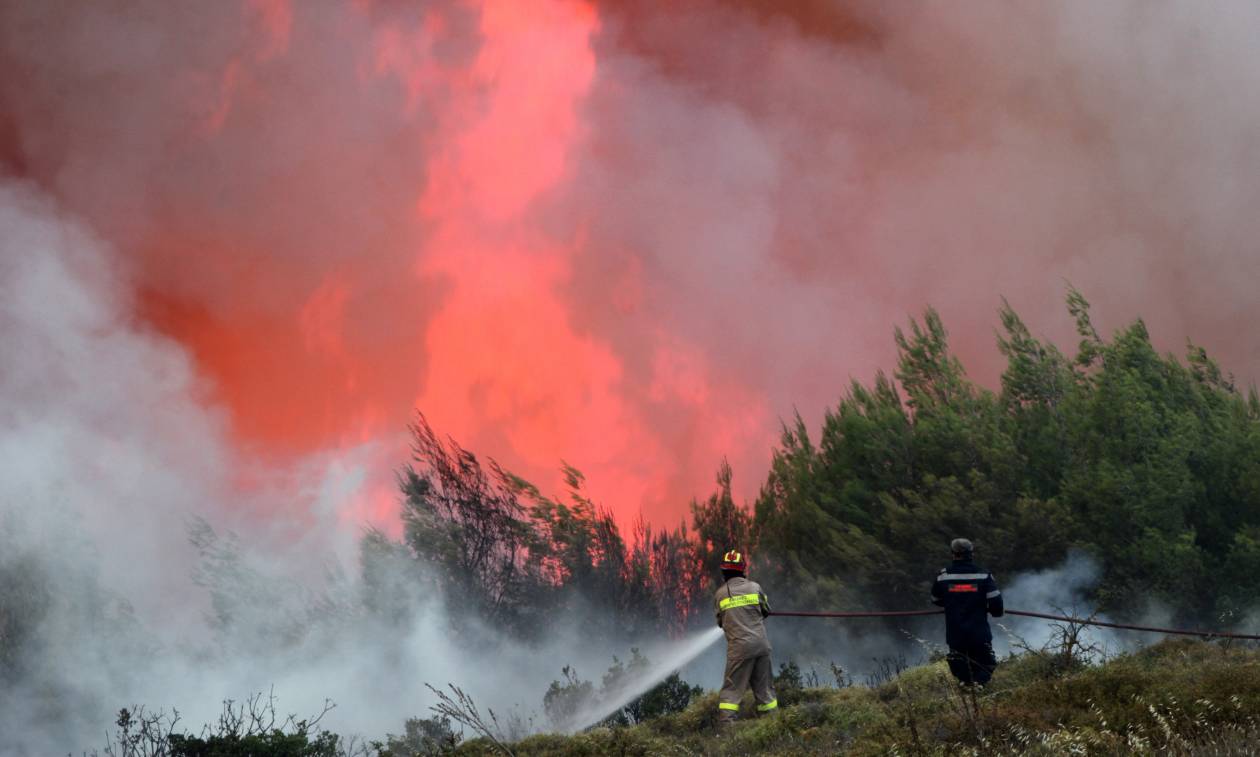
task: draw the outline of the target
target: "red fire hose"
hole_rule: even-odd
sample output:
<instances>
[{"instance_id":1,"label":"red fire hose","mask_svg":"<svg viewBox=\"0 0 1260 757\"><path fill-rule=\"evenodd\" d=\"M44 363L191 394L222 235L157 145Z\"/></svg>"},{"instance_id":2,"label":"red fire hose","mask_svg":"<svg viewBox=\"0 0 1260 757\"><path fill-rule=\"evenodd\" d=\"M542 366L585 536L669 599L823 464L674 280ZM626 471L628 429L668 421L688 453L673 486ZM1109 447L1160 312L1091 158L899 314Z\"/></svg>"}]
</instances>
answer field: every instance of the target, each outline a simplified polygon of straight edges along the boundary
<instances>
[{"instance_id":1,"label":"red fire hose","mask_svg":"<svg viewBox=\"0 0 1260 757\"><path fill-rule=\"evenodd\" d=\"M911 611L858 612L817 612L795 611L786 612L780 611L771 611L769 615L776 616L807 617L865 618L876 617L893 617L922 616L940 614L944 612L943 610L917 610Z\"/></svg>"},{"instance_id":2,"label":"red fire hose","mask_svg":"<svg viewBox=\"0 0 1260 757\"><path fill-rule=\"evenodd\" d=\"M1109 628L1178 635L1245 640L1260 640L1260 635L1243 634L1221 631L1210 631L1166 628L1116 623L1033 612L1013 610L1006 610L1005 614L1071 623L1081 625L1089 625ZM916 610L910 611L856 612L815 612L793 611L771 611L772 616L807 617L858 618L893 617L924 616L941 614L944 610Z\"/></svg>"}]
</instances>

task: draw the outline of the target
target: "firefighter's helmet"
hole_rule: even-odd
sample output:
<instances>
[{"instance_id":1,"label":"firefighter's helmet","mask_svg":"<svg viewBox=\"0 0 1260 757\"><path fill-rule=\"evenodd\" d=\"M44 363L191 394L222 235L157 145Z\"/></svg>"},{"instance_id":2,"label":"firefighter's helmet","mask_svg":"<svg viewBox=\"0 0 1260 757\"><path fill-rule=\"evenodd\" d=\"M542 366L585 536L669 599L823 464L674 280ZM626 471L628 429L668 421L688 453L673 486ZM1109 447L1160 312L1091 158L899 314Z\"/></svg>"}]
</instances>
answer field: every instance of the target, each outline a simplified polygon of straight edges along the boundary
<instances>
[{"instance_id":1,"label":"firefighter's helmet","mask_svg":"<svg viewBox=\"0 0 1260 757\"><path fill-rule=\"evenodd\" d=\"M728 551L724 554L721 566L721 570L726 571L736 571L742 573L747 572L747 560L745 555L741 551L732 549Z\"/></svg>"}]
</instances>

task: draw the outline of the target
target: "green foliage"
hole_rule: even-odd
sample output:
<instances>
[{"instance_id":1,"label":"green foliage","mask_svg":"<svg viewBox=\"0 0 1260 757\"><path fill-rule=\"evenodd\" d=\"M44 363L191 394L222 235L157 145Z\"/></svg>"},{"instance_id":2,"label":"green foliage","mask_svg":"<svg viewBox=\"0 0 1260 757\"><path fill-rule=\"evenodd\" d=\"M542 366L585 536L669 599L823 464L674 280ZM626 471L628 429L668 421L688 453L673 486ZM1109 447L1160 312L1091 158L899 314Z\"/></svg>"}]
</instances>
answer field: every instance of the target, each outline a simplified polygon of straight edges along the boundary
<instances>
[{"instance_id":1,"label":"green foliage","mask_svg":"<svg viewBox=\"0 0 1260 757\"><path fill-rule=\"evenodd\" d=\"M774 685L776 693L783 696L790 692L796 692L804 687L803 675L799 666L795 661L791 660L780 664L780 670L774 676Z\"/></svg>"},{"instance_id":2,"label":"green foliage","mask_svg":"<svg viewBox=\"0 0 1260 757\"><path fill-rule=\"evenodd\" d=\"M170 757L339 757L337 736L326 732L311 737L304 733L288 734L278 731L236 738L215 736L204 738L195 736L175 735L170 737Z\"/></svg>"},{"instance_id":3,"label":"green foliage","mask_svg":"<svg viewBox=\"0 0 1260 757\"><path fill-rule=\"evenodd\" d=\"M724 459L719 468L716 479L718 490L702 503L693 500L691 504L692 521L694 525L697 554L703 573L715 585L720 579L720 564L725 551L735 549L751 552L755 546L752 542L752 518L749 512L735 503L732 493L732 481L733 473L728 461Z\"/></svg>"},{"instance_id":4,"label":"green foliage","mask_svg":"<svg viewBox=\"0 0 1260 757\"><path fill-rule=\"evenodd\" d=\"M115 722L116 727L103 751L105 757L341 757L345 754L339 736L327 731L317 731L317 724L333 705L327 702L323 711L311 719L278 718L275 697L258 694L241 702L225 701L219 719L196 735L176 730L179 713L149 712L143 706L121 710Z\"/></svg>"},{"instance_id":5,"label":"green foliage","mask_svg":"<svg viewBox=\"0 0 1260 757\"><path fill-rule=\"evenodd\" d=\"M561 729L569 727L573 719L583 708L594 700L595 689L591 682L579 679L575 670L567 665L562 668L563 679L559 681L552 681L543 699L544 711L553 726Z\"/></svg>"},{"instance_id":6,"label":"green foliage","mask_svg":"<svg viewBox=\"0 0 1260 757\"><path fill-rule=\"evenodd\" d=\"M891 373L878 372L869 384L853 381L814 433L798 414L785 423L752 512L734 501L730 465L721 463L712 495L691 505L691 524L659 531L641 522L628 539L587 494L582 473L565 464L566 492L560 497L545 496L529 483L435 435L421 415L412 428L416 465L403 473L406 560L436 568L406 578L419 583L428 574L464 609L521 638L539 637L556 611L582 603L597 622L591 633L676 633L710 618L708 594L722 551L737 546L754 552L753 570L780 608L921 609L928 581L947 559L946 544L963 534L977 543L980 561L1001 576L1053 567L1073 549L1083 549L1103 566L1094 599L1100 610L1137 613L1152 601L1174 608L1179 621L1238 618L1260 598L1260 398L1253 387L1244 394L1203 348L1190 343L1184 360L1157 352L1144 323L1137 321L1105 338L1096 331L1084 295L1071 288L1065 300L1079 340L1073 355L1036 336L1007 302L1001 303L997 348L1007 361L996 392L974 384L951 348L941 315L930 309L893 333L899 359ZM400 550L373 534L364 542L365 565L397 562ZM403 592L380 570L369 583L389 595Z\"/></svg>"},{"instance_id":7,"label":"green foliage","mask_svg":"<svg viewBox=\"0 0 1260 757\"><path fill-rule=\"evenodd\" d=\"M562 679L552 681L543 699L544 711L553 727L563 730L582 725L573 721L575 716L595 703L615 701L646 672L650 669L650 661L636 648L632 648L630 661L624 662L614 655L612 664L603 675L598 692L591 682L580 679L572 666L562 667ZM608 727L626 726L681 711L703 691L700 687L687 685L675 671L648 690L605 718L600 725Z\"/></svg>"},{"instance_id":8,"label":"green foliage","mask_svg":"<svg viewBox=\"0 0 1260 757\"><path fill-rule=\"evenodd\" d=\"M461 606L523 637L539 633L554 610L579 602L592 604L607 633L681 631L709 617L707 591L717 579L721 552L736 546L755 552L754 569L779 606L904 609L922 607L925 584L946 559L949 539L964 534L978 545L981 561L1001 575L1053 567L1074 547L1091 553L1103 567L1097 606L1112 612L1139 612L1151 601L1175 608L1181 619L1239 617L1260 595L1260 396L1252 387L1244 394L1202 347L1189 343L1184 361L1157 352L1141 320L1104 339L1092 323L1089 302L1072 288L1065 302L1079 339L1074 356L1035 336L1009 304L1002 301L997 348L1007 361L997 392L974 385L952 350L942 317L932 309L893 332L899 358L891 376L880 371L869 385L853 382L814 435L799 414L786 422L751 514L732 497L732 468L723 460L711 497L691 502L691 528L658 531L641 522L628 545L610 516L587 497L581 472L565 464L566 497L553 499L491 462L487 467L453 442L440 442L421 415L413 427L416 466L402 474L407 545L414 560L436 566L441 587L464 599Z\"/></svg>"},{"instance_id":9,"label":"green foliage","mask_svg":"<svg viewBox=\"0 0 1260 757\"><path fill-rule=\"evenodd\" d=\"M998 348L1008 361L997 394L972 384L949 347L947 330L933 309L894 334L899 356L894 381L880 372L870 387L854 382L836 408L827 412L816 445L799 416L786 424L756 505L752 539L769 559L763 581L776 593L778 606L908 609L922 606L925 583L947 558L946 545L953 536L966 535L978 545L981 561L1001 575L1047 568L1061 561L1072 546L1089 550L1104 566L1097 598L1104 609L1140 611L1145 602L1160 601L1187 617L1236 616L1260 598L1260 547L1260 401L1253 389L1245 396L1202 348L1190 344L1185 362L1157 353L1141 320L1105 340L1094 329L1085 297L1071 289L1066 300L1081 339L1074 359L1034 336L1008 303L1002 303Z\"/></svg>"},{"instance_id":10,"label":"green foliage","mask_svg":"<svg viewBox=\"0 0 1260 757\"><path fill-rule=\"evenodd\" d=\"M399 736L389 734L385 743L373 742L377 757L438 757L452 752L462 740L462 735L454 732L450 718L445 716L435 716L428 718L411 718L405 722L403 735Z\"/></svg>"},{"instance_id":11,"label":"green foliage","mask_svg":"<svg viewBox=\"0 0 1260 757\"><path fill-rule=\"evenodd\" d=\"M674 672L633 702L627 708L629 716L626 723L642 722L683 711L695 699L703 693L701 686L691 686L681 679L678 673Z\"/></svg>"},{"instance_id":12,"label":"green foliage","mask_svg":"<svg viewBox=\"0 0 1260 757\"><path fill-rule=\"evenodd\" d=\"M622 726L629 725L683 710L694 698L702 693L701 687L688 685L674 672L640 696L627 704L604 721L606 726ZM635 648L631 648L631 660L624 664L614 655L612 664L602 679L601 697L608 699L617 696L619 692L634 684L637 676L641 676L650 669L650 661Z\"/></svg>"}]
</instances>

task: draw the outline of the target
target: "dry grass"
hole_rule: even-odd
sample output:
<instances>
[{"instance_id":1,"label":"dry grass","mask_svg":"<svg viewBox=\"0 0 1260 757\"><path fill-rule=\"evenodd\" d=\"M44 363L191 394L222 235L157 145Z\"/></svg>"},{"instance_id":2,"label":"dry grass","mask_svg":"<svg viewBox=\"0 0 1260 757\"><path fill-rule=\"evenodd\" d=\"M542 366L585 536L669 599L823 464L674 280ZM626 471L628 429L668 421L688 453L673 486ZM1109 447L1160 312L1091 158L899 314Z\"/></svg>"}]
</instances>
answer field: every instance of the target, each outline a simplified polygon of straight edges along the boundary
<instances>
[{"instance_id":1,"label":"dry grass","mask_svg":"<svg viewBox=\"0 0 1260 757\"><path fill-rule=\"evenodd\" d=\"M822 755L844 753L859 755L1129 755L1240 755L1260 752L1260 650L1183 640L1167 642L1096 666L1066 667L1038 653L1027 653L1002 664L989 687L973 694L959 688L941 662L909 669L877 687L806 688L776 714L756 720L749 700L743 704L744 720L726 732L717 731L715 694L700 698L684 712L626 728L603 728L572 736L545 735L528 738L510 745L515 755ZM494 747L479 740L461 745L459 754L481 754Z\"/></svg>"}]
</instances>

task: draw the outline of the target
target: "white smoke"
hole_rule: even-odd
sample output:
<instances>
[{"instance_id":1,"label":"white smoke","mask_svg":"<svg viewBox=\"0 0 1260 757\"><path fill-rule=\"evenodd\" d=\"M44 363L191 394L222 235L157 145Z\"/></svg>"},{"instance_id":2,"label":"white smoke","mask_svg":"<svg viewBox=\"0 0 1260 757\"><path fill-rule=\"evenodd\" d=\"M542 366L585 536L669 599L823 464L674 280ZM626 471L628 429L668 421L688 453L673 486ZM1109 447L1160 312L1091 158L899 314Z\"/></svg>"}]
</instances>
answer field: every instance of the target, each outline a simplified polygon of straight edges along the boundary
<instances>
[{"instance_id":1,"label":"white smoke","mask_svg":"<svg viewBox=\"0 0 1260 757\"><path fill-rule=\"evenodd\" d=\"M761 422L796 405L815 418L848 376L891 361L888 325L931 302L940 306L967 356L993 353L987 337L998 293L1062 337L1061 279L1104 294L1100 324L1143 314L1172 345L1188 333L1218 349L1245 377L1256 374L1255 336L1235 325L1254 319L1257 154L1253 3L1083 2L927 4L893 10L885 3L844 3L868 37L834 39L783 17L767 23L741 3L699 2L680 15L642 4L604 3L597 78L582 119L590 138L573 158L576 179L529 228L583 229L567 303L594 343L617 354L625 390L677 464L675 476L697 479L725 451L745 481L756 482L774 425ZM565 658L504 651L492 666L467 667L445 638L441 598L434 597L401 636L365 628L280 663L242 649L231 665L201 665L206 595L188 582L198 557L183 538L190 516L202 514L219 530L237 529L266 576L282 564L307 579L353 559L354 533L326 526L364 478L362 461L314 456L291 470L264 471L265 491L235 485L248 470L184 350L138 323L123 257L143 269L144 285L183 295L221 315L247 307L286 312L345 264L364 276L358 301L392 303L357 320L363 335L410 327L407 344L421 344L427 317L411 273L422 239L413 208L445 102L438 92L409 105L396 78L362 76L378 59L373 13L421 14L402 3L358 15L340 3L297 3L291 46L259 36L233 3L112 5L5 3L0 28L0 164L40 186L4 185L0 202L0 570L42 582L46 595L4 595L3 622L36 611L44 655L17 661L23 678L0 693L0 749L45 753L98 731L111 709L134 701L180 706L193 721L218 699L277 683L283 706L306 711L328 696L339 701L338 722L377 733L424 709L423 680L449 677L504 698L533 702ZM1006 586L1011 607L1074 606L1089 572L1073 566ZM476 45L471 5L451 2L454 33L442 45L417 33L414 55L459 71ZM125 655L75 611L96 601L115 627L148 629L154 637ZM880 654L883 637L835 643L859 661ZM241 265L280 261L286 275L241 280ZM240 514L284 512L262 533ZM159 243L167 232L186 242L181 260ZM188 138L219 119L216 139ZM404 383L393 395L414 398L418 386ZM1033 642L1047 627L1018 625ZM97 597L94 580L117 593Z\"/></svg>"},{"instance_id":2,"label":"white smoke","mask_svg":"<svg viewBox=\"0 0 1260 757\"><path fill-rule=\"evenodd\" d=\"M606 696L590 702L576 711L569 720L570 730L582 730L616 712L647 692L668 676L693 662L723 637L723 631L716 626L675 644L670 644L668 648L659 648L649 655L649 660L656 659L642 671L636 671Z\"/></svg>"},{"instance_id":3,"label":"white smoke","mask_svg":"<svg viewBox=\"0 0 1260 757\"><path fill-rule=\"evenodd\" d=\"M458 639L452 635L444 598L412 565L385 579L404 618L392 624L362 614L353 533L336 522L336 503L353 494L364 478L353 453L330 461L317 456L288 471L272 471L267 487L245 490L233 483L246 462L233 456L219 412L208 402L181 347L138 326L129 315L128 282L120 276L110 248L30 185L0 184L0 461L0 647L18 658L0 657L0 754L39 755L96 748L119 707L177 708L191 731L214 719L222 700L273 691L283 712L317 714L327 698L337 704L321 726L374 738L401 731L404 718L428 716L433 697L424 683L460 685L482 705L536 719L542 695L565 663L601 672L615 653L625 654L631 640L589 638L575 618L558 619L545 644L528 648L484 627ZM191 530L199 534L210 561L188 542ZM260 522L257 511L294 514ZM228 619L225 626L213 629L207 620Z\"/></svg>"},{"instance_id":4,"label":"white smoke","mask_svg":"<svg viewBox=\"0 0 1260 757\"><path fill-rule=\"evenodd\" d=\"M536 400L498 364L471 381L459 359L427 341L439 314L466 328L482 302L452 312L448 281L414 275L433 261L433 230L414 211L432 168L449 164L499 89L537 113L532 83L550 82L547 66L504 65L538 75L481 79L473 64L482 43L479 2L378 3L132 2L127 7L48 0L0 4L0 164L30 178L118 246L145 286L223 322L270 322L293 345L305 336L286 315L307 303L333 303L310 319L343 327L328 350L296 351L274 370L308 391L292 399L327 398L332 426L355 429L362 396L380 401L385 418L406 414L418 396L451 393L439 406L479 408L485 387L502 385L513 401L563 431L537 444L539 422L470 411L458 435L530 477L552 476L551 462L567 454L626 522L641 505L653 523L672 517L725 455L735 466L739 494L756 495L778 417L818 418L845 384L895 360L889 328L929 304L939 308L970 371L992 386L1001 362L993 347L994 312L1005 295L1035 331L1067 345L1076 339L1061 306L1065 278L1093 297L1102 332L1142 315L1162 349L1199 341L1246 382L1260 373L1254 334L1236 326L1258 317L1250 285L1260 274L1250 243L1260 232L1251 200L1260 190L1260 157L1253 145L1260 112L1252 31L1260 20L1252 1L1026 1L756 3L740 0L658 3L596 2L595 77L580 104L563 182L504 228L481 228L475 208L457 207L487 244L460 244L473 294L534 244L564 247L542 299L559 313L546 324L552 339L572 328L583 350L564 353L582 379L567 395L607 397L618 412L598 417L545 381ZM456 342L477 344L538 313L538 298L494 302L505 315ZM491 195L509 190L514 171L492 153L470 179ZM511 123L502 141L546 153L556 134ZM563 18L582 4L558 1L535 16ZM619 434L588 431L594 416Z\"/></svg>"},{"instance_id":5,"label":"white smoke","mask_svg":"<svg viewBox=\"0 0 1260 757\"><path fill-rule=\"evenodd\" d=\"M890 671L927 662L932 655L946 651L944 617L937 615L897 621L893 627L874 619L795 618L789 617L770 618L769 629L776 651L773 656L776 666L792 660L824 686L833 683L830 668L835 664L854 682L859 684L883 677ZM1107 613L1098 612L1095 591L1102 577L1102 566L1091 555L1074 550L1058 566L1041 571L1015 574L1007 584L1002 575L996 575L1006 610L1028 611L1080 619L1115 622ZM1064 622L1006 614L1000 618L988 618L998 659L1013 654L1058 649L1060 630L1068 625ZM1098 663L1116 655L1135 651L1165 638L1163 634L1081 625L1077 640L1082 657ZM1170 627L1172 612L1166 607L1152 601L1125 622L1154 627ZM712 678L720 672L710 666L704 673ZM847 608L792 608L815 610L842 610Z\"/></svg>"},{"instance_id":6,"label":"white smoke","mask_svg":"<svg viewBox=\"0 0 1260 757\"><path fill-rule=\"evenodd\" d=\"M50 549L63 539L68 557L97 561L102 576L135 600L139 609L168 612L189 608L179 600L180 578L190 566L188 549L169 535L182 533L186 515L227 499L229 461L217 412L198 403L199 385L188 360L179 347L144 333L131 324L126 283L120 280L102 246L84 226L61 217L53 203L32 188L11 184L0 185L0 387L0 499L8 514L25 522L28 535L40 537Z\"/></svg>"},{"instance_id":7,"label":"white smoke","mask_svg":"<svg viewBox=\"0 0 1260 757\"><path fill-rule=\"evenodd\" d=\"M27 639L0 638L26 657L0 661L10 677L0 694L0 752L38 754L92 748L118 708L135 704L178 708L192 728L215 717L220 700L273 690L285 712L316 713L327 697L338 704L323 725L338 731L376 737L400 730L405 717L426 716L433 697L424 684L457 683L483 704L546 724L537 709L547 685L566 663L595 674L633 640L588 638L575 618L556 619L553 636L540 647L525 647L483 627L464 639L452 637L444 597L410 567L389 580L406 615L397 625L367 618L356 610L355 539L336 523L336 502L353 495L364 477L354 455L305 461L269 489L244 491L232 482L243 465L228 445L221 415L209 404L181 347L134 324L127 288L108 247L30 185L0 184L0 438L0 634L14 631L21 612L39 620ZM858 680L892 654L917 663L913 642L847 625L866 622L782 618L771 622L777 664L798 656L800 638L812 638L810 656L796 659L807 670L824 671L834 659ZM1008 607L1088 616L1099 567L1085 555L1074 555L1059 569L1018 576L1003 588ZM703 651L718 635L713 630L689 646L640 643L657 663L621 697L630 698ZM200 515L210 519L221 555L229 528L242 533L227 571L210 574L185 535ZM1047 643L1052 629L1045 621L1009 617L1001 622L1031 647ZM1085 638L1116 652L1152 641L1152 637L1090 628ZM689 666L710 687L719 680L721 657L714 651ZM251 514L263 510L304 515L269 532ZM204 619L224 610L233 618L227 633L211 634ZM297 628L299 641L278 647L273 638ZM787 624L829 624L825 627L794 634ZM207 587L229 600L227 607L208 602ZM935 624L915 625L930 642ZM998 632L998 651L1008 651L1010 639ZM204 587L190 580L200 564ZM606 715L603 703L583 720ZM317 599L324 600L319 618L310 612ZM280 506L280 496L296 497L298 502Z\"/></svg>"},{"instance_id":8,"label":"white smoke","mask_svg":"<svg viewBox=\"0 0 1260 757\"><path fill-rule=\"evenodd\" d=\"M1003 604L1010 610L1020 610L1096 620L1108 622L1110 618L1095 612L1090 593L1102 576L1101 565L1087 554L1074 552L1060 566L1035 573L1019 573L1008 586L1002 586ZM989 622L995 626L992 645L999 656L1026 646L1034 650L1046 649L1055 639L1055 628L1051 621L1009 615ZM1142 646L1143 640L1135 635L1091 625L1081 632L1081 640L1086 646L1095 645L1101 650L1113 652Z\"/></svg>"},{"instance_id":9,"label":"white smoke","mask_svg":"<svg viewBox=\"0 0 1260 757\"><path fill-rule=\"evenodd\" d=\"M1105 622L1114 622L1107 614L1097 612L1092 593L1101 579L1102 569L1097 560L1082 552L1072 552L1059 567L1042 571L1017 575L1009 586L1001 586L1005 608ZM1062 622L1008 615L990 623L1000 627L994 629L994 647L999 656L1013 651L1040 650L1052 647L1059 642L1058 630L1066 626ZM1087 625L1081 631L1079 639L1088 657L1097 661L1109 656L1141 648L1161 639L1159 635ZM1143 614L1138 624L1166 624L1169 614L1160 608L1150 605Z\"/></svg>"}]
</instances>

